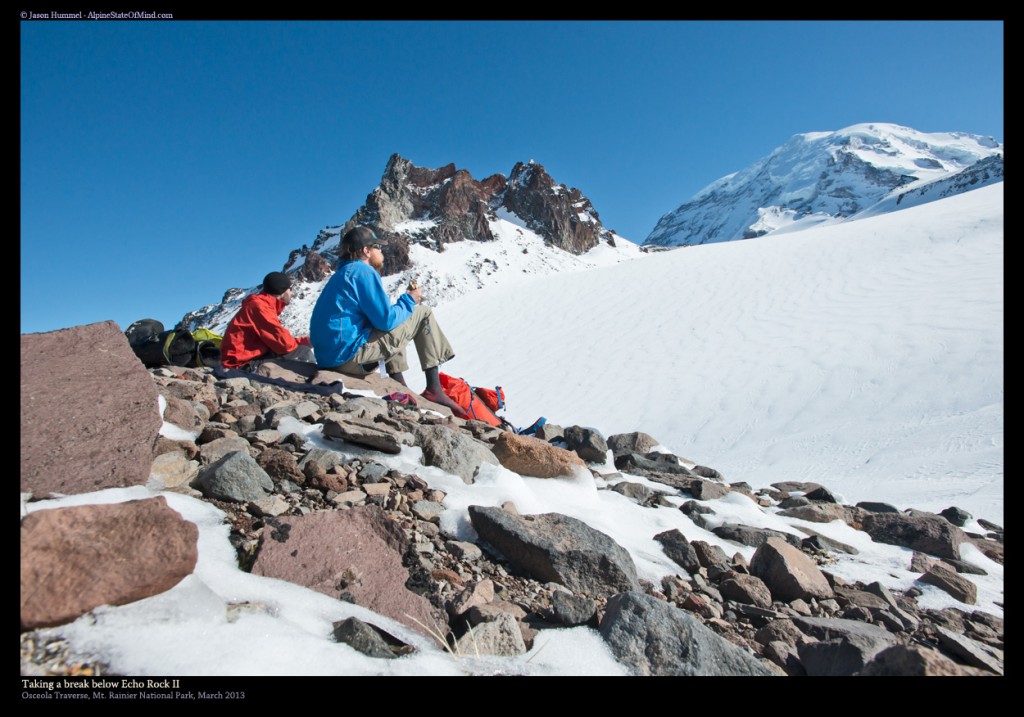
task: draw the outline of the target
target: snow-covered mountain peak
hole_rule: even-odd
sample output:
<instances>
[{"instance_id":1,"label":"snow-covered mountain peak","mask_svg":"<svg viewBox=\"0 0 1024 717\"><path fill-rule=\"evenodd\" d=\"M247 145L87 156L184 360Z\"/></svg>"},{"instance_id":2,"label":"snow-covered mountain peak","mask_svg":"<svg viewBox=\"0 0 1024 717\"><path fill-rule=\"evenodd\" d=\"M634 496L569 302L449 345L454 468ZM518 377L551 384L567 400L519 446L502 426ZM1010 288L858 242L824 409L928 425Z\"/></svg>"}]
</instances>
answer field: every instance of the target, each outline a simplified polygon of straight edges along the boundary
<instances>
[{"instance_id":1,"label":"snow-covered mountain peak","mask_svg":"<svg viewBox=\"0 0 1024 717\"><path fill-rule=\"evenodd\" d=\"M663 216L644 243L648 245L679 246L752 238L783 229L789 231L831 221L848 219L882 201L968 170L982 161L1002 156L1002 144L993 138L963 133L926 133L891 123L862 123L832 132L809 132L796 135L751 166L714 181L674 211ZM1002 179L1001 167L991 167L986 183ZM956 185L974 189L976 182Z\"/></svg>"}]
</instances>

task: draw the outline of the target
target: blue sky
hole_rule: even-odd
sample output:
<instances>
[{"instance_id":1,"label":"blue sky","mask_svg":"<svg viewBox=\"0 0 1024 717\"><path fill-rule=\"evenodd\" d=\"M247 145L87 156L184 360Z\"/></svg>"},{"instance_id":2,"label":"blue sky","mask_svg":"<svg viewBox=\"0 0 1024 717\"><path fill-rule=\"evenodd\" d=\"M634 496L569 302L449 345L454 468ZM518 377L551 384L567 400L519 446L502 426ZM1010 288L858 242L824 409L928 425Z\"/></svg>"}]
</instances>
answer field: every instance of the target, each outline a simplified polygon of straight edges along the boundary
<instances>
[{"instance_id":1,"label":"blue sky","mask_svg":"<svg viewBox=\"0 0 1024 717\"><path fill-rule=\"evenodd\" d=\"M893 122L927 132L962 131L1003 139L1003 23L970 21L826 22L576 22L38 21L21 22L21 331L34 333L111 319L122 327L147 316L172 326L188 311L220 300L226 288L255 286L268 271L281 269L291 250L314 241L319 228L347 221L378 183L389 156L396 151L419 166L436 167L451 162L480 179L534 158L559 182L579 188L590 198L606 227L641 243L659 219L713 180L750 165L798 132L835 130L862 122Z\"/></svg>"}]
</instances>

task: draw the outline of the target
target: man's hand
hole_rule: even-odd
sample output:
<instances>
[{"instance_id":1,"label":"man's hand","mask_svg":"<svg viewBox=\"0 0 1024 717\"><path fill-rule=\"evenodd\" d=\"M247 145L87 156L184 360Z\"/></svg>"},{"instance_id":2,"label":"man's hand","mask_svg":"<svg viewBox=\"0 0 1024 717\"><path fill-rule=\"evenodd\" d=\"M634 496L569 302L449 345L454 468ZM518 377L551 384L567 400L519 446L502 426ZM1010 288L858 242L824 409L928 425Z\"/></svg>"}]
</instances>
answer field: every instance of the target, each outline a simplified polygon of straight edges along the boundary
<instances>
[{"instance_id":1,"label":"man's hand","mask_svg":"<svg viewBox=\"0 0 1024 717\"><path fill-rule=\"evenodd\" d=\"M410 288L407 292L414 300L417 304L421 303L422 299L421 289L417 286L414 288Z\"/></svg>"}]
</instances>

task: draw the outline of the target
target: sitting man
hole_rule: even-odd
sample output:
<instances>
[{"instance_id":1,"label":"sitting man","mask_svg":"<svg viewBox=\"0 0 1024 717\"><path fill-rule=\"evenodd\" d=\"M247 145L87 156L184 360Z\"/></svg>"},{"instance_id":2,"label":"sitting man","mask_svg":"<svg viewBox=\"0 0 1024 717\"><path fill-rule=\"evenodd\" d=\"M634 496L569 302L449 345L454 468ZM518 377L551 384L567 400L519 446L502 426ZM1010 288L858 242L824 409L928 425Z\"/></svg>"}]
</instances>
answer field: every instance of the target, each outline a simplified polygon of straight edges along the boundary
<instances>
[{"instance_id":1,"label":"sitting man","mask_svg":"<svg viewBox=\"0 0 1024 717\"><path fill-rule=\"evenodd\" d=\"M406 346L411 339L415 344L421 365L425 372L427 385L421 394L426 400L448 407L458 418L466 417L461 408L445 395L439 380L439 365L454 357L454 352L429 307L422 305L420 288L411 288L392 305L386 293L379 273L383 266L382 242L368 227L356 226L343 236L339 250L339 265L317 300L310 321L310 337L318 365L322 369L357 375L369 373L381 360L392 378L405 385L403 372L408 369Z\"/></svg>"},{"instance_id":2,"label":"sitting man","mask_svg":"<svg viewBox=\"0 0 1024 717\"><path fill-rule=\"evenodd\" d=\"M271 360L282 367L310 378L316 373L315 357L311 349L309 337L294 337L282 324L278 317L291 300L292 296L290 279L284 272L271 272L264 278L262 292L247 296L242 302L242 306L229 323L221 343L221 362L223 367L229 369L245 368L251 372L256 370L262 363Z\"/></svg>"}]
</instances>

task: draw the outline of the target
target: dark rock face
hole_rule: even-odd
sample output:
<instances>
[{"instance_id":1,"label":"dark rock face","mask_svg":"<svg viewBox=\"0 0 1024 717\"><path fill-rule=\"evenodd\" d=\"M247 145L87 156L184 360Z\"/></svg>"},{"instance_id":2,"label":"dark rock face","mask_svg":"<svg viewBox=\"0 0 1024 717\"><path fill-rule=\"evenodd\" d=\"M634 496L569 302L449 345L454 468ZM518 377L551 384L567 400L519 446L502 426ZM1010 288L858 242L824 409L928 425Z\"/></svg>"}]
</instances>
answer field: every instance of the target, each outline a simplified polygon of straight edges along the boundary
<instances>
[{"instance_id":1,"label":"dark rock face","mask_svg":"<svg viewBox=\"0 0 1024 717\"><path fill-rule=\"evenodd\" d=\"M938 514L945 518L954 525L962 528L972 517L970 513L954 506L945 509Z\"/></svg>"},{"instance_id":2,"label":"dark rock face","mask_svg":"<svg viewBox=\"0 0 1024 717\"><path fill-rule=\"evenodd\" d=\"M23 630L66 623L102 604L122 605L169 590L193 571L198 557L198 528L169 507L163 496L108 505L91 505L34 511L21 522L21 626Z\"/></svg>"},{"instance_id":3,"label":"dark rock face","mask_svg":"<svg viewBox=\"0 0 1024 717\"><path fill-rule=\"evenodd\" d=\"M726 523L712 530L713 533L724 539L730 540L753 547L760 547L770 538L779 538L795 546L799 546L802 539L792 534L765 528L759 528L738 524Z\"/></svg>"},{"instance_id":4,"label":"dark rock face","mask_svg":"<svg viewBox=\"0 0 1024 717\"><path fill-rule=\"evenodd\" d=\"M890 504L879 502L863 501L857 503L855 506L869 512L884 513L900 513L900 510Z\"/></svg>"},{"instance_id":5,"label":"dark rock face","mask_svg":"<svg viewBox=\"0 0 1024 717\"><path fill-rule=\"evenodd\" d=\"M595 596L604 596L625 590L639 590L635 566L629 553L608 536L571 517L553 513L520 517L497 508L469 505L470 519L480 538L494 546L515 566L537 580L557 582L578 593Z\"/></svg>"},{"instance_id":6,"label":"dark rock face","mask_svg":"<svg viewBox=\"0 0 1024 717\"><path fill-rule=\"evenodd\" d=\"M564 438L567 445L567 449L576 453L586 462L605 463L607 456L608 446L604 438L595 430L578 426L572 426L564 429Z\"/></svg>"},{"instance_id":7,"label":"dark rock face","mask_svg":"<svg viewBox=\"0 0 1024 717\"><path fill-rule=\"evenodd\" d=\"M544 237L550 244L575 254L581 254L594 247L605 232L589 200L577 188L567 190L564 185L557 185L541 165L533 163L525 164L519 162L513 167L503 199L504 206L524 220L529 228Z\"/></svg>"},{"instance_id":8,"label":"dark rock face","mask_svg":"<svg viewBox=\"0 0 1024 717\"><path fill-rule=\"evenodd\" d=\"M701 566L697 553L681 532L677 529L672 529L653 536L655 540L662 544L663 549L667 556L690 573L696 572Z\"/></svg>"},{"instance_id":9,"label":"dark rock face","mask_svg":"<svg viewBox=\"0 0 1024 717\"><path fill-rule=\"evenodd\" d=\"M21 335L20 418L21 491L41 496L52 493L76 494L107 488L146 484L161 423L154 380L135 355L116 322L108 321L40 334Z\"/></svg>"},{"instance_id":10,"label":"dark rock face","mask_svg":"<svg viewBox=\"0 0 1024 717\"><path fill-rule=\"evenodd\" d=\"M362 653L370 657L385 659L393 659L397 657L377 628L354 617L350 617L333 625L333 635L336 641L347 644Z\"/></svg>"},{"instance_id":11,"label":"dark rock face","mask_svg":"<svg viewBox=\"0 0 1024 717\"><path fill-rule=\"evenodd\" d=\"M394 153L389 159L379 185L344 226L322 230L311 247L293 251L285 267L293 267L305 256L298 275L306 281L320 281L338 261L337 238L356 225L368 226L385 241L383 275L387 276L409 268L409 243L421 244L437 251L443 251L446 244L462 241L491 241L495 239L489 224L498 208L504 207L517 215L550 244L578 255L595 246L599 240L611 241L613 235L604 228L589 200L577 189L555 184L541 165L517 163L508 179L499 173L478 181L467 171L448 164L436 169L421 167ZM431 220L435 225L430 231L410 234L395 232L396 225L409 220ZM203 312L195 312L188 317L201 323Z\"/></svg>"},{"instance_id":12,"label":"dark rock face","mask_svg":"<svg viewBox=\"0 0 1024 717\"><path fill-rule=\"evenodd\" d=\"M809 676L844 676L856 674L878 653L897 642L897 638L882 627L852 620L808 617L796 617L792 620L800 630L819 641L798 645L798 651L801 661Z\"/></svg>"},{"instance_id":13,"label":"dark rock face","mask_svg":"<svg viewBox=\"0 0 1024 717\"><path fill-rule=\"evenodd\" d=\"M616 595L609 600L600 628L600 633L617 659L638 675L717 676L768 676L774 674L746 652L713 632L692 615L654 597L636 592L627 592Z\"/></svg>"},{"instance_id":14,"label":"dark rock face","mask_svg":"<svg viewBox=\"0 0 1024 717\"><path fill-rule=\"evenodd\" d=\"M641 475L645 475L649 473L664 473L692 477L693 473L688 469L678 464L678 458L664 454L652 454L642 455L630 452L616 455L613 463L617 469Z\"/></svg>"},{"instance_id":15,"label":"dark rock face","mask_svg":"<svg viewBox=\"0 0 1024 717\"><path fill-rule=\"evenodd\" d=\"M562 625L573 626L587 624L593 619L596 613L597 605L593 599L578 597L556 589L551 598L553 618Z\"/></svg>"},{"instance_id":16,"label":"dark rock face","mask_svg":"<svg viewBox=\"0 0 1024 717\"><path fill-rule=\"evenodd\" d=\"M885 513L868 513L864 519L863 528L875 541L907 547L938 557L960 559L959 545L967 539L965 533L942 517L935 515L912 515Z\"/></svg>"},{"instance_id":17,"label":"dark rock face","mask_svg":"<svg viewBox=\"0 0 1024 717\"><path fill-rule=\"evenodd\" d=\"M322 511L303 516L287 516L269 521L262 534L251 573L286 580L334 597L348 593L356 603L396 620L424 634L447 622L443 614L432 608L427 600L408 589L409 571L401 562L408 540L400 529L388 520L383 511L374 506L338 511Z\"/></svg>"}]
</instances>

